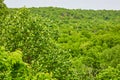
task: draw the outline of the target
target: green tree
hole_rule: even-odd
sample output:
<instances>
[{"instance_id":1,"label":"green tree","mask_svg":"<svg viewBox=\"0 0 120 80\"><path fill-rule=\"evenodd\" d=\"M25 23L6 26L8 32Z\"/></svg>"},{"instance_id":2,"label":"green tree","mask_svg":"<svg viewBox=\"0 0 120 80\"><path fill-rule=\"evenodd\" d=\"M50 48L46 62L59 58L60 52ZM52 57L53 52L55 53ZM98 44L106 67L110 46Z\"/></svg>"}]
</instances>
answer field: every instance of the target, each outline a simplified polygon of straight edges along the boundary
<instances>
[{"instance_id":1,"label":"green tree","mask_svg":"<svg viewBox=\"0 0 120 80\"><path fill-rule=\"evenodd\" d=\"M0 16L2 12L3 13L5 11L2 11L7 9L7 7L4 3L4 0L0 0Z\"/></svg>"},{"instance_id":2,"label":"green tree","mask_svg":"<svg viewBox=\"0 0 120 80\"><path fill-rule=\"evenodd\" d=\"M3 23L4 16L5 17L8 12L7 6L4 4L4 0L0 0L0 26L1 28L1 24Z\"/></svg>"}]
</instances>

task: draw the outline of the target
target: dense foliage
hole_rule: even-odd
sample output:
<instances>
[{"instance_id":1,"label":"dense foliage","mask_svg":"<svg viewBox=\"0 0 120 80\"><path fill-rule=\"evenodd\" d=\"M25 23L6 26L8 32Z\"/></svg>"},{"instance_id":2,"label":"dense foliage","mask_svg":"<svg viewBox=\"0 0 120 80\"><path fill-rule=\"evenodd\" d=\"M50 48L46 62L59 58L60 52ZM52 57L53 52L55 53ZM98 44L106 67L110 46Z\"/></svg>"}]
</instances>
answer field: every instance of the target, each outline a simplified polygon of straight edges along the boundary
<instances>
[{"instance_id":1,"label":"dense foliage","mask_svg":"<svg viewBox=\"0 0 120 80\"><path fill-rule=\"evenodd\" d=\"M119 80L120 78L120 53L119 55L120 49L120 11L106 10L96 10L98 11L90 10L71 10L59 8L51 8L53 7L45 8L33 8L7 9L6 5L2 9L0 5L0 9L0 35L0 79L3 80Z\"/></svg>"}]
</instances>

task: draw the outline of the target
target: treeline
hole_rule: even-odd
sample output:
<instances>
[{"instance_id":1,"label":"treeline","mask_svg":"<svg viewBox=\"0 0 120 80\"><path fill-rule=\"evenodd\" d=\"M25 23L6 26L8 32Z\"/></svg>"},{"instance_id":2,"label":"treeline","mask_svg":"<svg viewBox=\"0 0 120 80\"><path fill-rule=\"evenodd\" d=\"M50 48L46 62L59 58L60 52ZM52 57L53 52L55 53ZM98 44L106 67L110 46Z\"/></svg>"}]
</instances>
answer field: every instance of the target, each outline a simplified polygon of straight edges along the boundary
<instances>
[{"instance_id":1,"label":"treeline","mask_svg":"<svg viewBox=\"0 0 120 80\"><path fill-rule=\"evenodd\" d=\"M111 80L120 80L120 53L119 55L120 49L120 11L110 10L79 10L81 9L76 10L72 10L60 8L46 7L48 8L19 8L9 9L3 4L3 0L1 0L0 3L0 40L0 79L3 80Z\"/></svg>"}]
</instances>

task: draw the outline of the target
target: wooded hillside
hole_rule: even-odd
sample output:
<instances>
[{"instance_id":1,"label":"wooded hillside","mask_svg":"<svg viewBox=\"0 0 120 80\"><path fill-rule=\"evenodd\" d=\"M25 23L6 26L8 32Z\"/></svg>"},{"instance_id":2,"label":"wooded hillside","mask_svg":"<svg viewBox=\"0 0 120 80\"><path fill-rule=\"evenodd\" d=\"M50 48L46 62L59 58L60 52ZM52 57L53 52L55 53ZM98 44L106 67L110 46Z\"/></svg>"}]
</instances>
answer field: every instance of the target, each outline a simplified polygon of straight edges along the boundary
<instances>
[{"instance_id":1,"label":"wooded hillside","mask_svg":"<svg viewBox=\"0 0 120 80\"><path fill-rule=\"evenodd\" d=\"M18 8L20 9L15 8L13 9L1 8L1 4L0 6L0 62L0 80L120 80L120 11L110 10L71 10L67 9L50 7L36 8Z\"/></svg>"}]
</instances>

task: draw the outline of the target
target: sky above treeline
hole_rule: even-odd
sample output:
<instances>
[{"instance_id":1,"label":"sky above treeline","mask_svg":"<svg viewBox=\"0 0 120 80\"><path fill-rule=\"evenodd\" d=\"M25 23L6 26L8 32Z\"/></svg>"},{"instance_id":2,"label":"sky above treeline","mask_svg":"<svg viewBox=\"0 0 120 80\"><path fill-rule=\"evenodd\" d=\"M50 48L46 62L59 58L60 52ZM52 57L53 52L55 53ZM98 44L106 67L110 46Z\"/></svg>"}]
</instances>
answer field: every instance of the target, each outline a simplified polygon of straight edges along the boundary
<instances>
[{"instance_id":1,"label":"sky above treeline","mask_svg":"<svg viewBox=\"0 0 120 80\"><path fill-rule=\"evenodd\" d=\"M25 6L26 7L58 7L70 9L92 9L96 10L100 9L113 10L120 10L120 0L4 0L4 3L8 6L6 7L13 8L20 8Z\"/></svg>"}]
</instances>

